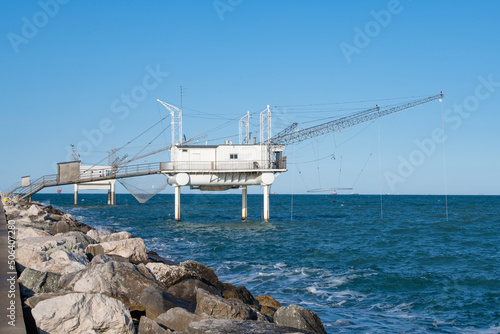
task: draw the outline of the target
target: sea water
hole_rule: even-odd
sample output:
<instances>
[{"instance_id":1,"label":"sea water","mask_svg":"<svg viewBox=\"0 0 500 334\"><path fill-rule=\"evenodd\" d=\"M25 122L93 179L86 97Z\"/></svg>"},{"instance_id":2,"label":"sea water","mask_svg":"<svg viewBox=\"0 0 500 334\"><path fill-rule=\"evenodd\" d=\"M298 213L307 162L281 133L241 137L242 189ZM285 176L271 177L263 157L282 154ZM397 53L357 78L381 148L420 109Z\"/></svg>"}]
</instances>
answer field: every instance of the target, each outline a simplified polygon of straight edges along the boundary
<instances>
[{"instance_id":1,"label":"sea water","mask_svg":"<svg viewBox=\"0 0 500 334\"><path fill-rule=\"evenodd\" d=\"M106 194L80 194L80 205L72 206L73 196L62 194L37 194L33 199L54 206L72 214L81 221L95 227L127 231L144 239L148 248L176 262L194 260L214 268L221 281L245 286L255 295L270 294L285 305L297 304L315 311L320 316L328 333L500 333L500 196L449 196L447 200L448 214L444 196L289 195L274 195L270 197L271 221L262 221L262 195L248 195L249 220L241 221L241 196L226 194L182 194L181 223L174 220L173 195L158 195L145 204L139 204L131 195L117 194L117 206L106 205Z\"/></svg>"}]
</instances>

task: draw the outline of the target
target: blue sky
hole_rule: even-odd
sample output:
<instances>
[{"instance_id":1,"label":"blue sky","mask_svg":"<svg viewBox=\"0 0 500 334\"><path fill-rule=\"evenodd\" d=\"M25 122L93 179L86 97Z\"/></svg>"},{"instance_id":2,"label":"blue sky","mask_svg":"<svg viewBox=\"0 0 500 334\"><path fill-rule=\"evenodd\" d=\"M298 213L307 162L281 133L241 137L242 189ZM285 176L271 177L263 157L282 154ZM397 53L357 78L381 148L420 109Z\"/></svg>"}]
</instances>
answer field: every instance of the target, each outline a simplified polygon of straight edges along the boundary
<instances>
[{"instance_id":1,"label":"blue sky","mask_svg":"<svg viewBox=\"0 0 500 334\"><path fill-rule=\"evenodd\" d=\"M303 127L321 123L320 118L339 116L356 109L406 102L412 98L445 93L443 103L435 101L405 112L287 147L289 171L277 178L272 190L278 193L302 193L319 188L352 187L356 193L443 194L446 189L449 194L500 194L500 139L498 107L500 103L499 33L499 2L484 2L378 1L365 2L224 0L214 1L97 1L42 0L38 2L6 2L0 15L1 80L1 107L2 151L0 167L0 189L4 191L26 174L34 178L55 172L55 163L68 160L68 144L78 145L84 162L95 163L105 158L110 148L121 146L166 115L166 110L156 103L157 98L180 105L179 86L185 87L184 106L184 134L189 138L218 127L207 139L212 143L223 143L225 138L237 141L238 119L249 110L252 114L252 133L258 134L258 113L268 105L273 105L273 133L296 121ZM129 145L123 153L133 154L152 139L153 133ZM170 142L168 131L150 146L155 149ZM166 161L170 154L163 153L147 161ZM445 155L439 132L445 129ZM257 186L251 192L262 192ZM174 192L170 186L164 192Z\"/></svg>"}]
</instances>

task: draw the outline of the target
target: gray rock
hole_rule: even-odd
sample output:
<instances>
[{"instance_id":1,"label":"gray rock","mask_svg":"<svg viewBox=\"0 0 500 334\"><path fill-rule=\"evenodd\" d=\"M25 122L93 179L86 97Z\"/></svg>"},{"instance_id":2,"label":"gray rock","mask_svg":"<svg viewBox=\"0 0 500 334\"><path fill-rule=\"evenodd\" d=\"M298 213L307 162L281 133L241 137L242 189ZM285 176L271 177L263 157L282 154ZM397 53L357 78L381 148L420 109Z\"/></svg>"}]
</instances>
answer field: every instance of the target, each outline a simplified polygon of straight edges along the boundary
<instances>
[{"instance_id":1,"label":"gray rock","mask_svg":"<svg viewBox=\"0 0 500 334\"><path fill-rule=\"evenodd\" d=\"M85 269L81 271L65 275L61 278L60 283L62 288L76 292L95 293L101 293L117 299L121 301L132 311L145 311L146 309L139 300L143 290L150 286L155 286L160 289L164 288L161 284L152 280L143 274L136 266L131 263L127 263L112 261L100 264L91 264Z\"/></svg>"},{"instance_id":2,"label":"gray rock","mask_svg":"<svg viewBox=\"0 0 500 334\"><path fill-rule=\"evenodd\" d=\"M86 234L80 231L69 231L71 232L60 233L55 236L68 237L75 237L76 240L83 245L84 249L85 248L90 244L96 244L97 242Z\"/></svg>"},{"instance_id":3,"label":"gray rock","mask_svg":"<svg viewBox=\"0 0 500 334\"><path fill-rule=\"evenodd\" d=\"M153 319L172 308L179 307L185 308L194 311L194 305L190 304L186 301L172 295L168 293L160 287L156 286L150 286L142 290L138 300L142 307L143 306L146 311L146 316Z\"/></svg>"},{"instance_id":4,"label":"gray rock","mask_svg":"<svg viewBox=\"0 0 500 334\"><path fill-rule=\"evenodd\" d=\"M142 316L139 321L138 334L161 334L172 333L172 332L163 328L154 321L148 318L149 317Z\"/></svg>"},{"instance_id":5,"label":"gray rock","mask_svg":"<svg viewBox=\"0 0 500 334\"><path fill-rule=\"evenodd\" d=\"M101 254L112 254L121 256L128 259L131 263L147 263L148 257L146 251L146 247L143 240L140 238L134 238L132 239L128 239L116 241L105 242L97 244L90 245L86 248L85 252L90 255L95 256Z\"/></svg>"},{"instance_id":6,"label":"gray rock","mask_svg":"<svg viewBox=\"0 0 500 334\"><path fill-rule=\"evenodd\" d=\"M196 273L189 270L184 267L172 265L168 265L163 263L149 263L145 265L153 274L155 278L159 281L163 283L168 287L178 283L184 280L192 278L197 277Z\"/></svg>"},{"instance_id":7,"label":"gray rock","mask_svg":"<svg viewBox=\"0 0 500 334\"><path fill-rule=\"evenodd\" d=\"M297 305L292 305L285 307L280 307L274 315L274 322L279 325L287 326L311 331L316 333L327 334L320 319L314 311L307 309Z\"/></svg>"},{"instance_id":8,"label":"gray rock","mask_svg":"<svg viewBox=\"0 0 500 334\"><path fill-rule=\"evenodd\" d=\"M16 233L17 233L16 238L16 240L18 240L35 237L45 237L52 236L51 234L43 230L30 227L18 227Z\"/></svg>"},{"instance_id":9,"label":"gray rock","mask_svg":"<svg viewBox=\"0 0 500 334\"><path fill-rule=\"evenodd\" d=\"M179 264L179 266L183 267L197 274L200 279L208 282L215 287L221 292L225 291L225 287L223 283L219 281L219 280L213 269L209 268L202 264L194 261L186 261Z\"/></svg>"},{"instance_id":10,"label":"gray rock","mask_svg":"<svg viewBox=\"0 0 500 334\"><path fill-rule=\"evenodd\" d=\"M190 312L185 309L181 308L173 308L155 318L154 321L163 326L174 331L186 331L189 324L195 322L211 318L208 314L195 314Z\"/></svg>"},{"instance_id":11,"label":"gray rock","mask_svg":"<svg viewBox=\"0 0 500 334\"><path fill-rule=\"evenodd\" d=\"M122 231L122 232L115 233L108 235L102 236L101 238L101 242L119 241L120 240L132 239L133 238L132 234L126 231Z\"/></svg>"},{"instance_id":12,"label":"gray rock","mask_svg":"<svg viewBox=\"0 0 500 334\"><path fill-rule=\"evenodd\" d=\"M134 334L134 328L131 316L129 310L119 301L101 294L72 293L64 296L55 297L44 301L39 302L31 312L35 320L40 333L65 333L69 334L86 333L113 333Z\"/></svg>"},{"instance_id":13,"label":"gray rock","mask_svg":"<svg viewBox=\"0 0 500 334\"><path fill-rule=\"evenodd\" d=\"M153 251L148 251L147 253L149 262L158 263L163 263L169 265L176 265L176 263L161 256L157 253Z\"/></svg>"},{"instance_id":14,"label":"gray rock","mask_svg":"<svg viewBox=\"0 0 500 334\"><path fill-rule=\"evenodd\" d=\"M26 211L26 215L29 216L38 216L42 211L38 205L32 204L29 209Z\"/></svg>"},{"instance_id":15,"label":"gray rock","mask_svg":"<svg viewBox=\"0 0 500 334\"><path fill-rule=\"evenodd\" d=\"M196 297L197 293L196 290L200 288L205 290L210 293L217 296L221 297L220 292L216 288L201 281L197 279L188 279L174 285L168 288L167 292L178 297L186 300L191 303L195 305L196 303Z\"/></svg>"},{"instance_id":16,"label":"gray rock","mask_svg":"<svg viewBox=\"0 0 500 334\"><path fill-rule=\"evenodd\" d=\"M87 232L87 236L91 237L93 239L98 243L102 242L102 238L110 234L105 231L93 229L92 229Z\"/></svg>"},{"instance_id":17,"label":"gray rock","mask_svg":"<svg viewBox=\"0 0 500 334\"><path fill-rule=\"evenodd\" d=\"M234 299L238 299L244 302L245 304L250 305L259 305L259 303L248 290L243 285L232 290L227 290L222 293L223 297L228 299L232 298Z\"/></svg>"},{"instance_id":18,"label":"gray rock","mask_svg":"<svg viewBox=\"0 0 500 334\"><path fill-rule=\"evenodd\" d=\"M71 253L61 250L50 253L50 259L47 261L36 263L31 268L42 272L51 272L63 275L85 269L89 262L87 256L81 253Z\"/></svg>"},{"instance_id":19,"label":"gray rock","mask_svg":"<svg viewBox=\"0 0 500 334\"><path fill-rule=\"evenodd\" d=\"M50 299L55 297L62 296L73 292L65 290L59 290L59 291L51 293L38 293L33 296L26 299L25 304L32 308L36 307L37 304L42 301Z\"/></svg>"},{"instance_id":20,"label":"gray rock","mask_svg":"<svg viewBox=\"0 0 500 334\"><path fill-rule=\"evenodd\" d=\"M28 268L26 268L22 273L18 279L18 283L21 285L20 290L22 296L26 297L30 297L37 293L46 293L55 292L61 290L59 282L61 275L49 272L42 272L38 271Z\"/></svg>"},{"instance_id":21,"label":"gray rock","mask_svg":"<svg viewBox=\"0 0 500 334\"><path fill-rule=\"evenodd\" d=\"M128 259L125 258L117 255L109 254L110 255L103 254L99 254L101 255L94 256L91 261L91 264L95 265L96 264L101 264L113 261L120 262L129 262Z\"/></svg>"},{"instance_id":22,"label":"gray rock","mask_svg":"<svg viewBox=\"0 0 500 334\"><path fill-rule=\"evenodd\" d=\"M267 322L242 320L226 319L209 319L196 322L194 322L189 325L187 329L187 334L237 334L242 333L265 334L290 334L301 333L312 334L313 332L278 325Z\"/></svg>"},{"instance_id":23,"label":"gray rock","mask_svg":"<svg viewBox=\"0 0 500 334\"><path fill-rule=\"evenodd\" d=\"M202 289L197 289L197 303L195 313L200 314L204 313L225 318L249 320L257 320L257 314L255 310L241 301L236 299L226 299L213 295Z\"/></svg>"}]
</instances>

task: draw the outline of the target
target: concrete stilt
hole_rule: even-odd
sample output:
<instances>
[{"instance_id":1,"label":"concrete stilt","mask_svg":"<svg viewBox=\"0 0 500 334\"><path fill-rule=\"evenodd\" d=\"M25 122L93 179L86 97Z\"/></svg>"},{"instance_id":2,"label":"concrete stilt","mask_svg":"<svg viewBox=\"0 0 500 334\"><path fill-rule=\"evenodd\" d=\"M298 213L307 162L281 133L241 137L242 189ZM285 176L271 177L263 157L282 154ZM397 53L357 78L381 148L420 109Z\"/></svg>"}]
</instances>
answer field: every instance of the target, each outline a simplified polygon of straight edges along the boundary
<instances>
[{"instance_id":1,"label":"concrete stilt","mask_svg":"<svg viewBox=\"0 0 500 334\"><path fill-rule=\"evenodd\" d=\"M242 188L242 220L246 220L247 218L247 187L245 186L243 187Z\"/></svg>"},{"instance_id":2,"label":"concrete stilt","mask_svg":"<svg viewBox=\"0 0 500 334\"><path fill-rule=\"evenodd\" d=\"M110 185L110 195L108 204L115 205L116 203L115 183L113 181Z\"/></svg>"},{"instance_id":3,"label":"concrete stilt","mask_svg":"<svg viewBox=\"0 0 500 334\"><path fill-rule=\"evenodd\" d=\"M176 221L180 221L180 186L175 186L175 219Z\"/></svg>"},{"instance_id":4,"label":"concrete stilt","mask_svg":"<svg viewBox=\"0 0 500 334\"><path fill-rule=\"evenodd\" d=\"M78 203L78 184L74 184L74 205L77 205Z\"/></svg>"},{"instance_id":5,"label":"concrete stilt","mask_svg":"<svg viewBox=\"0 0 500 334\"><path fill-rule=\"evenodd\" d=\"M110 205L111 203L111 185L109 190L108 188L107 196L108 194L107 200L107 204Z\"/></svg>"},{"instance_id":6,"label":"concrete stilt","mask_svg":"<svg viewBox=\"0 0 500 334\"><path fill-rule=\"evenodd\" d=\"M264 185L264 208L263 213L264 217L264 221L269 221L269 185Z\"/></svg>"}]
</instances>

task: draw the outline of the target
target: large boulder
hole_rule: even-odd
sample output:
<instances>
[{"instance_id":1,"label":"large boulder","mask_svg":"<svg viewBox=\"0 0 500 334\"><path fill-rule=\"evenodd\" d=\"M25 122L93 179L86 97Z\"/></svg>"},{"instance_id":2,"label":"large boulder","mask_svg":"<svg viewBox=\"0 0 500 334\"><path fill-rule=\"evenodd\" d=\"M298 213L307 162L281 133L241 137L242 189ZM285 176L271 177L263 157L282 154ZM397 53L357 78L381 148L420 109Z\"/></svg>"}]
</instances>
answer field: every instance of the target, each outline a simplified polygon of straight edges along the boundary
<instances>
[{"instance_id":1,"label":"large boulder","mask_svg":"<svg viewBox=\"0 0 500 334\"><path fill-rule=\"evenodd\" d=\"M231 334L242 333L265 334L292 334L301 333L312 334L313 332L282 326L267 322L242 320L226 319L209 319L189 324L186 333L189 334Z\"/></svg>"},{"instance_id":2,"label":"large boulder","mask_svg":"<svg viewBox=\"0 0 500 334\"><path fill-rule=\"evenodd\" d=\"M176 331L186 331L189 324L195 322L211 318L208 314L195 314L190 312L185 309L181 308L173 308L155 318L154 321L163 326L171 330Z\"/></svg>"},{"instance_id":3,"label":"large boulder","mask_svg":"<svg viewBox=\"0 0 500 334\"><path fill-rule=\"evenodd\" d=\"M110 234L105 231L101 230L91 229L86 234L93 239L98 243L102 242L102 238Z\"/></svg>"},{"instance_id":4,"label":"large boulder","mask_svg":"<svg viewBox=\"0 0 500 334\"><path fill-rule=\"evenodd\" d=\"M70 231L68 232L56 234L56 236L65 237L74 237L77 241L78 242L82 244L85 249L89 244L93 244L97 243L94 239L90 237L86 234L80 231Z\"/></svg>"},{"instance_id":5,"label":"large boulder","mask_svg":"<svg viewBox=\"0 0 500 334\"><path fill-rule=\"evenodd\" d=\"M65 333L69 334L86 333L127 333L134 334L134 328L131 316L129 311L121 301L99 294L73 293L63 296L56 297L43 301L39 302L31 312L35 320L40 333Z\"/></svg>"},{"instance_id":6,"label":"large boulder","mask_svg":"<svg viewBox=\"0 0 500 334\"><path fill-rule=\"evenodd\" d=\"M216 288L201 281L197 279L188 279L174 285L168 288L167 291L169 293L185 300L189 302L194 305L196 305L196 301L197 289L203 289L212 294L221 297L220 292Z\"/></svg>"},{"instance_id":7,"label":"large boulder","mask_svg":"<svg viewBox=\"0 0 500 334\"><path fill-rule=\"evenodd\" d=\"M157 253L154 251L148 251L148 258L149 262L159 263L163 263L169 265L175 265L176 263L161 256Z\"/></svg>"},{"instance_id":8,"label":"large boulder","mask_svg":"<svg viewBox=\"0 0 500 334\"><path fill-rule=\"evenodd\" d=\"M117 255L109 254L110 255L103 254L99 254L101 255L94 256L91 261L91 264L100 264L109 262L113 261L120 262L129 262L129 260L123 257Z\"/></svg>"},{"instance_id":9,"label":"large boulder","mask_svg":"<svg viewBox=\"0 0 500 334\"><path fill-rule=\"evenodd\" d=\"M221 293L226 289L223 283L219 281L219 280L213 269L209 268L202 264L195 261L184 261L186 262L181 262L179 266L183 267L195 273L200 279L205 281L216 287Z\"/></svg>"},{"instance_id":10,"label":"large boulder","mask_svg":"<svg viewBox=\"0 0 500 334\"><path fill-rule=\"evenodd\" d=\"M145 316L142 316L139 321L138 334L162 334L173 333L169 330L167 330L163 328L156 322L152 320Z\"/></svg>"},{"instance_id":11,"label":"large boulder","mask_svg":"<svg viewBox=\"0 0 500 334\"><path fill-rule=\"evenodd\" d=\"M192 278L197 277L196 273L193 272L181 266L169 265L162 263L149 263L145 265L152 273L154 275L155 279L163 283L168 287L178 283L184 280Z\"/></svg>"},{"instance_id":12,"label":"large boulder","mask_svg":"<svg viewBox=\"0 0 500 334\"><path fill-rule=\"evenodd\" d=\"M260 306L260 311L264 314L272 318L273 318L276 311L278 309L281 307L281 303L279 302L271 296L267 295L261 295L263 296L258 296L254 298L259 302Z\"/></svg>"},{"instance_id":13,"label":"large boulder","mask_svg":"<svg viewBox=\"0 0 500 334\"><path fill-rule=\"evenodd\" d=\"M42 212L43 212L39 206L34 204L30 206L30 208L26 211L26 215L29 216L37 216Z\"/></svg>"},{"instance_id":14,"label":"large boulder","mask_svg":"<svg viewBox=\"0 0 500 334\"><path fill-rule=\"evenodd\" d=\"M232 298L234 299L238 299L244 302L245 304L258 306L260 304L259 303L248 290L243 285L232 290L227 290L222 293L223 297L228 299Z\"/></svg>"},{"instance_id":15,"label":"large boulder","mask_svg":"<svg viewBox=\"0 0 500 334\"><path fill-rule=\"evenodd\" d=\"M70 253L61 249L50 254L50 259L47 261L36 263L31 268L43 272L51 272L63 275L85 269L89 262L87 256L81 253Z\"/></svg>"},{"instance_id":16,"label":"large boulder","mask_svg":"<svg viewBox=\"0 0 500 334\"><path fill-rule=\"evenodd\" d=\"M113 233L108 235L106 235L101 238L101 242L119 241L120 240L132 239L133 238L132 234L126 231L122 231L122 232Z\"/></svg>"},{"instance_id":17,"label":"large boulder","mask_svg":"<svg viewBox=\"0 0 500 334\"><path fill-rule=\"evenodd\" d=\"M194 311L195 306L191 304L184 300L170 294L160 287L156 285L152 285L142 290L139 296L138 301L141 305L146 311L146 316L153 319L161 314L166 312L170 309L180 307Z\"/></svg>"},{"instance_id":18,"label":"large boulder","mask_svg":"<svg viewBox=\"0 0 500 334\"><path fill-rule=\"evenodd\" d=\"M23 272L27 268L33 267L36 264L47 260L47 255L43 252L31 249L21 248L16 249L16 267L19 272Z\"/></svg>"},{"instance_id":19,"label":"large boulder","mask_svg":"<svg viewBox=\"0 0 500 334\"><path fill-rule=\"evenodd\" d=\"M188 302L181 303L182 301L178 303L179 299L166 293L162 284L154 280L153 276L149 272L143 264L137 266L127 262L121 262L112 261L95 265L91 263L85 270L65 275L60 280L61 287L76 292L97 293L101 293L117 299L121 301L132 311L145 311L150 314L154 314L158 315L165 312L170 308L179 306L186 307ZM143 292L147 287L151 288Z\"/></svg>"},{"instance_id":20,"label":"large boulder","mask_svg":"<svg viewBox=\"0 0 500 334\"><path fill-rule=\"evenodd\" d=\"M46 231L43 230L30 227L18 227L17 230L16 240L18 240L35 237L47 237L52 236L51 234Z\"/></svg>"},{"instance_id":21,"label":"large boulder","mask_svg":"<svg viewBox=\"0 0 500 334\"><path fill-rule=\"evenodd\" d=\"M121 256L128 259L130 262L137 263L147 263L148 257L143 239L139 238L131 238L133 239L128 239L116 241L105 242L97 244L92 244L88 246L85 251L88 255L95 256L101 254L112 254Z\"/></svg>"},{"instance_id":22,"label":"large boulder","mask_svg":"<svg viewBox=\"0 0 500 334\"><path fill-rule=\"evenodd\" d=\"M60 275L55 273L47 272L42 272L38 271L28 268L26 268L22 273L18 279L18 283L20 284L20 292L23 297L30 297L37 293L44 293L55 292L61 290L59 283Z\"/></svg>"},{"instance_id":23,"label":"large boulder","mask_svg":"<svg viewBox=\"0 0 500 334\"><path fill-rule=\"evenodd\" d=\"M297 305L292 304L286 307L280 307L274 315L274 322L279 325L287 326L310 331L322 334L327 334L320 319L314 311L307 309Z\"/></svg>"},{"instance_id":24,"label":"large boulder","mask_svg":"<svg viewBox=\"0 0 500 334\"><path fill-rule=\"evenodd\" d=\"M35 308L38 303L42 301L47 300L52 298L69 294L74 292L64 290L60 290L56 292L46 293L38 293L30 297L25 300L25 304L31 308Z\"/></svg>"},{"instance_id":25,"label":"large boulder","mask_svg":"<svg viewBox=\"0 0 500 334\"><path fill-rule=\"evenodd\" d=\"M214 295L202 289L197 289L197 303L195 313L200 314L205 313L209 315L218 316L222 318L240 319L247 320L257 320L258 316L256 310L245 304L241 301L236 299L225 299Z\"/></svg>"}]
</instances>

